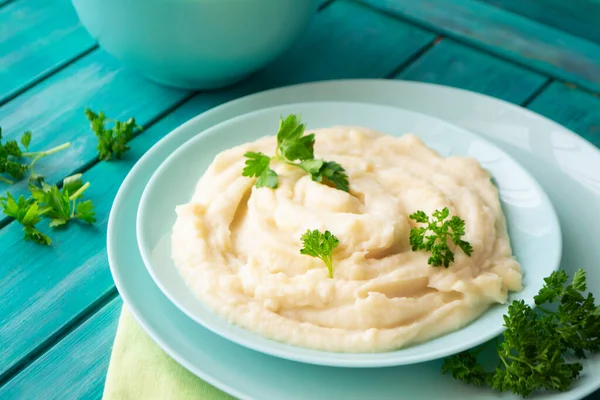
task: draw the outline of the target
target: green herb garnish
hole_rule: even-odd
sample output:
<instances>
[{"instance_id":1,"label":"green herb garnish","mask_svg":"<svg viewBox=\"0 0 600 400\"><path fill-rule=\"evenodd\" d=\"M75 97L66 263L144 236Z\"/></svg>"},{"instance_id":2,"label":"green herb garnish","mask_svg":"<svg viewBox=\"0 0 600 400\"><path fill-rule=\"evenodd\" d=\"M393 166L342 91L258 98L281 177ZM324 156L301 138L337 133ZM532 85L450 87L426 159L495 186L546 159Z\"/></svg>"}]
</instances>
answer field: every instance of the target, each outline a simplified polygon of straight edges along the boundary
<instances>
[{"instance_id":1,"label":"green herb garnish","mask_svg":"<svg viewBox=\"0 0 600 400\"><path fill-rule=\"evenodd\" d=\"M330 184L340 190L348 192L349 188L348 178L342 166L338 163L314 158L314 147L315 139L314 134L305 135L305 125L300 123L299 118L295 115L290 115L284 119L280 119L280 125L277 136L276 156L271 157L260 152L248 152L244 155L247 159L242 174L244 176L257 178L256 187L266 187L274 189L278 187L278 174L270 168L270 163L274 160L300 168L309 174L313 181Z\"/></svg>"},{"instance_id":2,"label":"green herb garnish","mask_svg":"<svg viewBox=\"0 0 600 400\"><path fill-rule=\"evenodd\" d=\"M16 201L11 194L7 192L5 197L0 197L0 205L5 215L13 218L23 226L24 235L24 239L32 241L39 244L47 245L51 245L51 239L36 228L36 224L40 222L42 216L46 211L40 209L38 204L31 198L27 199L22 195Z\"/></svg>"},{"instance_id":3,"label":"green herb garnish","mask_svg":"<svg viewBox=\"0 0 600 400\"><path fill-rule=\"evenodd\" d=\"M446 358L441 370L443 374L451 374L454 378L469 384L486 385L499 392L510 391L523 397L527 397L536 391L544 389L552 391L566 391L578 377L583 367L581 363L568 361L569 357L585 358L586 352L596 352L600 350L600 307L595 305L594 296L590 293L584 295L586 288L585 270L579 269L574 275L570 284L566 285L568 277L564 271L555 272L545 279L545 285L534 299L538 310L533 309L522 301L513 301L504 317L505 332L502 343L497 346L498 364L494 371L486 371L476 358L482 348L464 352Z\"/></svg>"},{"instance_id":4,"label":"green herb garnish","mask_svg":"<svg viewBox=\"0 0 600 400\"><path fill-rule=\"evenodd\" d=\"M441 210L434 211L431 219L422 211L418 211L410 215L410 218L418 223L427 224L427 226L421 227L413 227L410 232L409 240L413 251L424 250L431 253L428 264L438 267L443 265L447 268L454 259L454 254L447 244L450 239L457 246L461 248L466 255L470 256L473 250L471 244L461 239L465 232L465 221L458 216L454 216L449 220L445 220L449 215L449 211L446 207Z\"/></svg>"},{"instance_id":5,"label":"green herb garnish","mask_svg":"<svg viewBox=\"0 0 600 400\"><path fill-rule=\"evenodd\" d=\"M317 230L308 230L302 235L301 239L303 246L299 253L319 258L325 263L328 269L330 278L333 278L333 272L332 255L334 250L339 244L339 239L328 231L322 233Z\"/></svg>"},{"instance_id":6,"label":"green herb garnish","mask_svg":"<svg viewBox=\"0 0 600 400\"><path fill-rule=\"evenodd\" d=\"M97 149L99 160L108 161L114 157L119 160L123 154L130 149L127 143L132 140L133 136L141 131L142 127L137 125L135 119L131 118L124 122L106 118L105 114L101 111L96 113L90 109L85 108L85 114L90 124L91 129L94 133L98 141ZM112 127L108 128L105 124L112 123Z\"/></svg>"},{"instance_id":7,"label":"green herb garnish","mask_svg":"<svg viewBox=\"0 0 600 400\"><path fill-rule=\"evenodd\" d=\"M0 181L5 183L12 184L17 180L21 180L27 172L30 172L30 179L34 180L41 179L41 175L35 174L34 169L35 163L42 158L60 151L69 147L70 143L66 143L48 150L35 152L29 152L29 146L31 142L32 135L30 131L25 132L20 139L20 143L23 147L22 149L16 140L12 140L2 143L2 131L0 127ZM24 162L24 158L30 158L31 162ZM6 174L12 178L11 180L1 175Z\"/></svg>"},{"instance_id":8,"label":"green herb garnish","mask_svg":"<svg viewBox=\"0 0 600 400\"><path fill-rule=\"evenodd\" d=\"M67 224L70 220L75 219L91 224L96 221L93 204L90 200L80 201L84 193L90 186L90 182L84 183L81 179L81 173L67 178L63 182L63 186L61 190L55 185L49 185L42 182L41 186L30 185L30 190L34 199L42 209L47 210L44 215L50 219L50 227L57 227Z\"/></svg>"},{"instance_id":9,"label":"green herb garnish","mask_svg":"<svg viewBox=\"0 0 600 400\"><path fill-rule=\"evenodd\" d=\"M7 192L5 197L0 197L0 207L6 216L13 218L22 225L25 234L24 239L45 245L51 245L51 239L35 227L43 218L49 219L49 227L54 228L66 225L71 219L79 220L91 224L96 221L93 203L89 200L81 201L83 195L90 185L81 181L81 173L64 179L62 190L55 185L49 185L43 182L38 186L34 184L30 184L31 197L25 198L22 194L16 201L12 194Z\"/></svg>"}]
</instances>

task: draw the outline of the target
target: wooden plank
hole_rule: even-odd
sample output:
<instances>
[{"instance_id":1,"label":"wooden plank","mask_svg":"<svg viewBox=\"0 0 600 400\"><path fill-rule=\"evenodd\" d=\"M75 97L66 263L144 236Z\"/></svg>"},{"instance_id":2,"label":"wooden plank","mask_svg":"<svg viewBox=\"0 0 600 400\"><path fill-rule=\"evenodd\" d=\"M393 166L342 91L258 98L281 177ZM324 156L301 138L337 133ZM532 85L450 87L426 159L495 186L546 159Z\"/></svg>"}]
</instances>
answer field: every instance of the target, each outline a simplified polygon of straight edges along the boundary
<instances>
[{"instance_id":1,"label":"wooden plank","mask_svg":"<svg viewBox=\"0 0 600 400\"><path fill-rule=\"evenodd\" d=\"M598 27L598 19L600 15L600 1L596 0L573 0L569 1L561 0L480 0L545 24L577 36L600 43L600 30Z\"/></svg>"},{"instance_id":2,"label":"wooden plank","mask_svg":"<svg viewBox=\"0 0 600 400\"><path fill-rule=\"evenodd\" d=\"M246 94L261 90L298 83L334 79L359 78L378 78L388 76L396 67L412 57L435 39L435 35L386 15L378 13L367 7L345 0L338 0L321 12L305 36L280 58L256 74L253 79L233 88L239 94Z\"/></svg>"},{"instance_id":3,"label":"wooden plank","mask_svg":"<svg viewBox=\"0 0 600 400\"><path fill-rule=\"evenodd\" d=\"M575 87L558 82L554 82L530 104L528 108L549 118L552 119L577 133L598 147L600 147L600 96L583 91Z\"/></svg>"},{"instance_id":4,"label":"wooden plank","mask_svg":"<svg viewBox=\"0 0 600 400\"><path fill-rule=\"evenodd\" d=\"M0 285L0 293L6 294L0 313L0 342L6 344L0 348L0 376L9 371L33 350L50 338L97 300L114 288L106 260L105 239L108 214L118 187L131 167L155 142L184 121L223 102L250 91L266 88L277 83L329 77L365 76L378 77L389 74L410 55L416 53L433 36L400 22L347 2L336 2L319 14L306 36L280 60L242 85L226 91L201 94L171 113L134 140L131 151L121 162L99 163L86 172L85 176L92 184L86 195L96 203L98 222L94 228L74 224L67 229L53 232L54 246L46 249L23 241L20 227L13 222L0 231ZM56 144L66 138L76 139L75 152L66 154L71 160L49 160L47 167L54 178L69 172L73 164L83 165L85 157L92 160L94 153L94 141L87 132L87 126L78 107L73 110L69 105L89 102L117 116L141 115L141 121L147 121L152 111L146 110L161 99L170 98L166 93L149 93L145 86L136 88L137 75L105 66L112 62L100 53L81 61L79 70L69 67L60 78L53 77L54 82L34 96L43 96L38 107L48 107L45 118L39 117L24 104L8 113L7 117L20 132L26 125L35 124L46 140ZM304 55L321 54L330 62L306 62L300 67L291 68L288 57L298 60L295 52L301 48ZM333 25L348 34L340 44L327 40L314 40L316 36L333 29ZM352 27L373 24L371 37L394 36L395 40L374 41L367 46L362 38L365 33ZM112 85L118 74L125 75L111 92L108 97L105 87ZM57 97L65 88L73 94L70 102ZM375 67L367 56L374 56L387 68ZM90 74L102 83L89 84L84 74ZM17 110L26 110L27 115L16 118ZM80 85L86 87L80 95L77 90ZM46 105L55 97L54 106ZM398 29L406 39L395 33ZM74 82L71 77L80 75ZM58 106L60 113L52 110ZM28 119L29 124L21 122Z\"/></svg>"},{"instance_id":5,"label":"wooden plank","mask_svg":"<svg viewBox=\"0 0 600 400\"><path fill-rule=\"evenodd\" d=\"M439 33L484 49L488 52L514 61L559 79L569 81L596 91L600 91L600 45L577 37L518 15L475 0L358 0L373 7L393 14L402 19L406 19Z\"/></svg>"},{"instance_id":6,"label":"wooden plank","mask_svg":"<svg viewBox=\"0 0 600 400\"><path fill-rule=\"evenodd\" d=\"M7 400L16 399L101 399L106 372L110 358L110 351L115 336L118 319L122 305L121 298L116 298L62 340L0 389L0 398Z\"/></svg>"},{"instance_id":7,"label":"wooden plank","mask_svg":"<svg viewBox=\"0 0 600 400\"><path fill-rule=\"evenodd\" d=\"M520 104L528 98L546 82L547 78L540 74L531 71L460 44L450 39L445 39L438 43L398 75L397 78L452 86L482 93L515 103Z\"/></svg>"},{"instance_id":8,"label":"wooden plank","mask_svg":"<svg viewBox=\"0 0 600 400\"><path fill-rule=\"evenodd\" d=\"M0 9L0 104L23 88L51 73L82 53L87 51L95 46L95 42L80 24L70 0L21 0L6 5Z\"/></svg>"},{"instance_id":9,"label":"wooden plank","mask_svg":"<svg viewBox=\"0 0 600 400\"><path fill-rule=\"evenodd\" d=\"M40 161L36 166L36 171L45 176L49 182L57 182L74 171L82 168L97 158L96 146L97 142L84 115L84 107L91 107L96 110L103 110L110 118L123 119L135 116L138 123L145 124L158 117L162 113L190 96L188 92L162 87L148 81L136 72L123 66L117 61L102 50L98 50L71 65L17 98L0 108L0 118L4 136L8 139L19 137L24 131L30 130L34 133L30 149L34 151L50 148L69 141L73 144L70 148L56 155ZM25 193L27 183L25 179L9 188L16 194ZM0 190L7 188L6 184L0 182Z\"/></svg>"}]
</instances>

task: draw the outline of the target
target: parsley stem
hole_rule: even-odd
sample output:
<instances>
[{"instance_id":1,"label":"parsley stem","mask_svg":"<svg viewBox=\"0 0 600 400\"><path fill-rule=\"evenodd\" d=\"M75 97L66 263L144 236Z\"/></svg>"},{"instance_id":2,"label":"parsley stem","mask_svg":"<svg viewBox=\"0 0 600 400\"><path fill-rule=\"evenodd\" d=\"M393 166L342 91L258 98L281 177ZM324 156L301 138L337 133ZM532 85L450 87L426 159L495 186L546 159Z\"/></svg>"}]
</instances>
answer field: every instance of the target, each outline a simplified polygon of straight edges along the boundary
<instances>
[{"instance_id":1,"label":"parsley stem","mask_svg":"<svg viewBox=\"0 0 600 400\"><path fill-rule=\"evenodd\" d=\"M77 202L77 198L74 198L72 201L71 211L72 210L70 217L73 218L74 218L76 210Z\"/></svg>"},{"instance_id":2,"label":"parsley stem","mask_svg":"<svg viewBox=\"0 0 600 400\"><path fill-rule=\"evenodd\" d=\"M87 182L72 195L69 198L69 200L74 200L81 196L89 187L91 183Z\"/></svg>"},{"instance_id":3,"label":"parsley stem","mask_svg":"<svg viewBox=\"0 0 600 400\"><path fill-rule=\"evenodd\" d=\"M323 260L326 265L328 269L330 279L331 278L333 278L333 273L332 256L330 255L328 256L323 258Z\"/></svg>"},{"instance_id":4,"label":"parsley stem","mask_svg":"<svg viewBox=\"0 0 600 400\"><path fill-rule=\"evenodd\" d=\"M10 185L14 184L14 181L8 179L0 176L0 182L4 182Z\"/></svg>"},{"instance_id":5,"label":"parsley stem","mask_svg":"<svg viewBox=\"0 0 600 400\"><path fill-rule=\"evenodd\" d=\"M271 157L271 161L278 161L291 166L299 167L299 165L293 162L287 160L281 156L277 155L273 157Z\"/></svg>"},{"instance_id":6,"label":"parsley stem","mask_svg":"<svg viewBox=\"0 0 600 400\"><path fill-rule=\"evenodd\" d=\"M23 157L33 157L37 159L44 157L65 149L69 147L71 145L69 141L59 146L57 146L48 150L36 152L27 152L22 154Z\"/></svg>"}]
</instances>

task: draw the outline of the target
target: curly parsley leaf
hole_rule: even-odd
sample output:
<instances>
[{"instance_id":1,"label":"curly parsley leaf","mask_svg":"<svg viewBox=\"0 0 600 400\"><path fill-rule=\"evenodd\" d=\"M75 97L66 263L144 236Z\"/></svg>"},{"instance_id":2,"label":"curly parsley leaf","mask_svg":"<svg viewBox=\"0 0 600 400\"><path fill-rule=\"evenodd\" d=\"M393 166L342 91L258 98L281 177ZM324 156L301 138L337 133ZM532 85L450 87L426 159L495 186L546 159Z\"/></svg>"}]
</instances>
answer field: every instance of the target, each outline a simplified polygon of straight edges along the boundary
<instances>
[{"instance_id":1,"label":"curly parsley leaf","mask_svg":"<svg viewBox=\"0 0 600 400\"><path fill-rule=\"evenodd\" d=\"M97 147L99 160L109 161L113 158L120 159L124 153L130 149L128 143L134 136L142 130L141 126L137 125L135 119L131 118L124 122L108 119L102 111L97 113L86 107L85 115L90 123L90 127L96 136L98 143ZM108 124L112 124L112 127L108 127Z\"/></svg>"},{"instance_id":2,"label":"curly parsley leaf","mask_svg":"<svg viewBox=\"0 0 600 400\"><path fill-rule=\"evenodd\" d=\"M581 363L568 361L570 357L585 358L586 352L598 352L600 348L600 307L596 306L592 293L585 295L586 285L585 271L581 269L574 274L571 283L567 285L568 277L564 271L555 272L545 279L545 284L535 298L537 310L533 309L522 301L512 301L504 318L505 330L502 343L497 347L498 365L496 369L486 373L477 359L477 350L464 352L446 358L442 367L442 372L466 383L481 385L485 383L495 390L502 392L510 391L525 398L539 390L566 391L579 376L583 367Z\"/></svg>"},{"instance_id":3,"label":"curly parsley leaf","mask_svg":"<svg viewBox=\"0 0 600 400\"><path fill-rule=\"evenodd\" d=\"M23 178L27 172L30 172L30 180L38 180L42 179L41 175L34 173L34 165L42 158L62 150L70 146L70 143L66 143L48 150L35 152L28 151L32 136L30 131L25 132L19 141L24 148L24 150L20 148L19 144L16 140L12 140L2 143L2 130L0 129L0 181L10 184L14 184L14 181L5 177L1 176L3 173L15 180L19 180ZM24 162L23 158L32 158L32 162Z\"/></svg>"},{"instance_id":4,"label":"curly parsley leaf","mask_svg":"<svg viewBox=\"0 0 600 400\"><path fill-rule=\"evenodd\" d=\"M348 178L344 169L340 164L319 159L314 159L314 150L315 138L314 134L305 135L305 127L296 115L289 115L286 119L281 118L277 138L276 154L273 158L262 153L250 152L245 153L246 161L241 175L251 177L257 177L256 186L261 187L265 186L273 189L278 187L278 175L270 167L271 161L276 160L292 166L300 168L308 173L313 181L327 184L341 190L349 192L349 185Z\"/></svg>"},{"instance_id":5,"label":"curly parsley leaf","mask_svg":"<svg viewBox=\"0 0 600 400\"><path fill-rule=\"evenodd\" d=\"M301 239L303 246L300 251L301 254L319 258L325 263L328 269L330 278L333 278L333 264L332 255L334 250L339 244L339 239L328 231L322 233L317 230L308 230L302 235Z\"/></svg>"},{"instance_id":6,"label":"curly parsley leaf","mask_svg":"<svg viewBox=\"0 0 600 400\"><path fill-rule=\"evenodd\" d=\"M431 219L424 211L417 211L408 217L418 223L425 224L428 226L414 227L412 228L409 235L409 241L413 251L422 250L432 253L428 260L428 264L438 267L442 265L447 268L454 259L454 253L447 244L450 241L460 248L466 255L471 256L473 249L469 242L462 240L462 237L465 233L465 221L458 216L454 216L448 220L450 210L446 207L441 210L434 211Z\"/></svg>"},{"instance_id":7,"label":"curly parsley leaf","mask_svg":"<svg viewBox=\"0 0 600 400\"><path fill-rule=\"evenodd\" d=\"M473 384L479 386L485 385L488 380L488 373L485 372L482 365L477 360L476 355L471 352L465 351L447 358L442 366L442 374L450 374L455 379L463 381L468 384Z\"/></svg>"},{"instance_id":8,"label":"curly parsley leaf","mask_svg":"<svg viewBox=\"0 0 600 400\"><path fill-rule=\"evenodd\" d=\"M32 198L26 199L22 194L16 201L10 192L7 192L5 197L0 197L0 205L5 215L13 218L23 226L24 235L24 239L43 245L51 245L51 239L36 228L36 224L40 222L41 218L45 211L40 209L37 203Z\"/></svg>"}]
</instances>

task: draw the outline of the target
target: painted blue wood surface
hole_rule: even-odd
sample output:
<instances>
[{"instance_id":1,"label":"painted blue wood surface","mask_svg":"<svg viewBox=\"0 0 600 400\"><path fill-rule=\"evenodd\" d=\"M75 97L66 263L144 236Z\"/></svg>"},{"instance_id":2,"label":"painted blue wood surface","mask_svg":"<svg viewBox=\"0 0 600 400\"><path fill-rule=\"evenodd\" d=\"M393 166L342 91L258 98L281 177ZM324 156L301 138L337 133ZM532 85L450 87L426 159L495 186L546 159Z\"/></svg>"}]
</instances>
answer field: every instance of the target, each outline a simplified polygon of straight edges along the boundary
<instances>
[{"instance_id":1,"label":"painted blue wood surface","mask_svg":"<svg viewBox=\"0 0 600 400\"><path fill-rule=\"evenodd\" d=\"M539 22L543 23L563 31L600 43L600 29L598 24L600 16L600 0L542 0L479 0L497 6Z\"/></svg>"},{"instance_id":2,"label":"painted blue wood surface","mask_svg":"<svg viewBox=\"0 0 600 400\"><path fill-rule=\"evenodd\" d=\"M546 82L548 78L540 74L499 59L455 42L450 39L446 39L439 42L408 67L395 77L402 79L427 82L452 86L485 94L518 104L522 103Z\"/></svg>"},{"instance_id":3,"label":"painted blue wood surface","mask_svg":"<svg viewBox=\"0 0 600 400\"><path fill-rule=\"evenodd\" d=\"M530 104L528 108L538 113L556 121L577 133L598 147L600 147L600 95L582 91L572 86L566 85L562 83L554 82Z\"/></svg>"},{"instance_id":4,"label":"painted blue wood surface","mask_svg":"<svg viewBox=\"0 0 600 400\"><path fill-rule=\"evenodd\" d=\"M104 383L104 377L110 357L110 350L116 331L118 318L122 304L121 300L117 297L92 317L77 328L66 338L29 366L22 372L0 389L0 399L42 399L46 400L57 399L99 399L102 395Z\"/></svg>"},{"instance_id":5,"label":"painted blue wood surface","mask_svg":"<svg viewBox=\"0 0 600 400\"><path fill-rule=\"evenodd\" d=\"M83 175L93 183L86 195L97 205L97 222L94 228L76 225L53 233L54 247L47 249L22 241L20 227L13 222L0 231L0 259L7 261L0 266L0 293L19 294L9 296L0 309L0 321L8 321L0 326L0 343L6 343L0 349L0 375L9 371L24 357L53 337L75 318L85 312L88 306L113 289L105 253L105 238L108 213L118 186L134 163L151 145L179 124L207 109L238 96L241 92L262 89L280 82L292 82L308 79L353 77L381 77L390 73L411 55L417 52L434 36L390 18L347 2L339 2L327 7L318 17L306 37L272 66L241 86L227 91L199 95L195 100L184 105L134 140L131 152L120 162L97 164ZM73 148L59 159L47 160L46 172L55 180L72 172L75 165L84 166L95 158L95 138L90 134L81 110L85 102L120 118L135 115L142 122L147 122L159 107L168 108L170 103L163 99L179 99L176 94L142 80L131 71L119 69L111 58L98 51L86 57L0 109L0 119L9 121L7 132L21 131L29 125L34 132L43 131L42 140L56 144L66 140L75 140ZM295 67L298 47L306 54L328 54L329 64L308 63ZM379 40L366 47L361 32L353 30L354 25L365 26L373 23L372 37L392 37L394 40ZM316 35L329 30L333 25L348 36L336 44L326 40L314 40ZM372 63L348 63L350 57L365 59L377 55L379 65L376 69ZM71 100L53 101L60 89L67 87L72 94ZM39 104L40 112L23 105Z\"/></svg>"},{"instance_id":6,"label":"painted blue wood surface","mask_svg":"<svg viewBox=\"0 0 600 400\"><path fill-rule=\"evenodd\" d=\"M70 0L19 0L0 8L0 104L13 95L33 82L50 74L75 57L94 47L95 43L79 22Z\"/></svg>"},{"instance_id":7,"label":"painted blue wood surface","mask_svg":"<svg viewBox=\"0 0 600 400\"><path fill-rule=\"evenodd\" d=\"M600 92L600 45L574 36L559 30L476 0L359 0L378 9L392 13L402 19L408 20L434 31L468 43L484 50L527 66L554 77L574 83Z\"/></svg>"},{"instance_id":8,"label":"painted blue wood surface","mask_svg":"<svg viewBox=\"0 0 600 400\"><path fill-rule=\"evenodd\" d=\"M590 78L599 68L594 45L486 4L470 7L477 1L423 0L363 0L395 12L400 19L388 16L350 0L338 0L321 11L306 36L281 58L249 80L227 90L196 95L184 104L190 93L159 87L145 81L134 72L123 68L103 51L94 51L0 107L0 123L9 137L19 136L25 128L34 130L32 149L47 147L72 139L74 145L69 151L41 163L39 171L58 181L75 170L82 169L92 185L87 195L96 203L98 222L95 227L74 225L65 230L53 232L55 247L45 248L21 241L20 227L12 223L0 230L0 291L3 295L0 310L0 379L17 367L29 365L0 389L0 398L61 398L66 392L80 398L99 398L117 318L119 299L113 300L80 327L78 320L116 296L106 261L105 239L108 214L118 186L134 163L160 138L186 120L212 107L241 95L281 85L324 79L397 76L401 78L439 83L469 89L519 103L529 100L547 79L543 72L594 88L598 82ZM553 83L530 103L530 108L564 124L598 145L600 100L596 95L559 83ZM85 106L92 106L120 119L134 115L141 123L153 125L132 142L132 149L121 162L95 164L95 141L81 112ZM74 44L63 38L62 59L51 51L54 42L31 51L31 57L43 57L56 63L37 74L28 69L14 91L43 74L50 73L76 53ZM400 20L404 18L484 49L485 53L446 39L434 44L436 34ZM16 0L0 9L0 16L10 7L38 4L42 0ZM47 21L58 32L72 26L60 18ZM538 70L534 71L494 57L491 52ZM34 34L22 43L40 46ZM11 65L8 73L16 77L20 72ZM553 33L550 45L541 43ZM410 64L399 72L396 67ZM0 37L4 27L0 18ZM0 67L0 90L3 82ZM412 6L403 16L407 4Z\"/></svg>"},{"instance_id":9,"label":"painted blue wood surface","mask_svg":"<svg viewBox=\"0 0 600 400\"><path fill-rule=\"evenodd\" d=\"M190 93L158 86L146 80L134 71L124 67L113 58L101 50L97 50L59 72L35 87L0 108L0 120L4 136L8 139L19 137L24 131L30 130L34 133L30 148L33 151L50 148L71 141L71 147L55 156L41 160L36 166L36 171L45 176L49 182L56 182L95 161L97 157L96 146L97 141L84 115L84 107L90 107L96 110L103 110L110 118L123 119L135 116L138 123L143 125L159 117L167 110L191 95ZM10 188L16 195L26 191L26 179ZM6 188L6 184L0 183L0 190Z\"/></svg>"}]
</instances>

